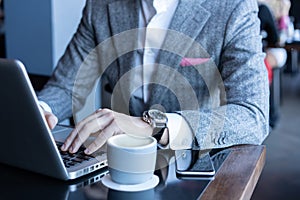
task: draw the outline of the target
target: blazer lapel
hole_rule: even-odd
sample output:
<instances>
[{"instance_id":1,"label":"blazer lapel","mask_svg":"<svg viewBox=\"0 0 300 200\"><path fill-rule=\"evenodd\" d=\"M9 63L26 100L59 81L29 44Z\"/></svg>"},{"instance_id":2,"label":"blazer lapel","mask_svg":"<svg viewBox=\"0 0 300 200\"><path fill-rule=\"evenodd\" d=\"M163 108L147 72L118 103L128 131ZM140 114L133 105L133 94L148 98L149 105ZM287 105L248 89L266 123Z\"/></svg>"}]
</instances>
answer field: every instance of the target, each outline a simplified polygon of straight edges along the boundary
<instances>
[{"instance_id":1,"label":"blazer lapel","mask_svg":"<svg viewBox=\"0 0 300 200\"><path fill-rule=\"evenodd\" d=\"M130 70L127 67L133 66L134 62L134 58L131 56L122 56L125 52L134 50L137 46L137 40L132 39L137 37L137 31L131 31L138 28L139 13L140 5L140 0L121 0L113 2L108 5L108 9L112 36L115 36L113 39L114 44L117 54L118 58L120 62L118 63L125 63L125 65L120 67L123 72ZM123 31L130 31L130 38L124 37L127 34ZM116 37L116 35L120 34L121 32L123 37ZM136 35L132 36L132 34L136 34Z\"/></svg>"},{"instance_id":2,"label":"blazer lapel","mask_svg":"<svg viewBox=\"0 0 300 200\"><path fill-rule=\"evenodd\" d=\"M172 20L166 37L156 61L157 63L165 65L174 69L174 72L180 67L180 63L183 57L185 57L189 50L195 42L196 37L197 37L203 28L210 16L210 12L209 12L200 5L206 0L181 0L179 3ZM165 90L164 88L157 86L153 86L149 101L149 105L161 102L165 96L161 93L166 93L167 91L168 84L173 84L175 79L175 74L176 73L169 72L173 74L163 74L158 70L152 77L152 82L156 83L159 82L167 83Z\"/></svg>"},{"instance_id":3,"label":"blazer lapel","mask_svg":"<svg viewBox=\"0 0 300 200\"><path fill-rule=\"evenodd\" d=\"M138 28L138 18L140 6L140 1L138 0L118 0L120 1L115 1L109 4L108 6L110 22L111 28L113 35L118 34L124 31L129 30L136 28Z\"/></svg>"},{"instance_id":4,"label":"blazer lapel","mask_svg":"<svg viewBox=\"0 0 300 200\"><path fill-rule=\"evenodd\" d=\"M129 99L133 90L135 83L130 80L135 80L134 76L136 75L132 69L135 67L135 62L137 54L134 50L138 48L138 32L137 30L139 22L139 12L141 8L140 0L121 0L112 2L108 5L109 21L111 30L111 34L113 37L113 43L115 50L116 54L116 58L118 61L118 69L118 76L114 77L117 84L114 89L112 100L114 105L111 105L114 110L125 113L130 114L128 109L129 105ZM118 81L123 80L120 82Z\"/></svg>"},{"instance_id":5,"label":"blazer lapel","mask_svg":"<svg viewBox=\"0 0 300 200\"><path fill-rule=\"evenodd\" d=\"M162 49L170 51L171 50L174 54L168 56L164 53L160 54L157 59L158 63L162 63L167 64L171 67L175 67L175 68L179 66L181 60L186 54L195 41L196 38L199 34L203 27L206 23L210 16L210 12L209 12L200 5L206 0L181 0L179 3L172 20L170 26L169 25L170 34L167 35L163 44ZM178 38L179 34L183 34L183 38L188 36L189 40Z\"/></svg>"}]
</instances>

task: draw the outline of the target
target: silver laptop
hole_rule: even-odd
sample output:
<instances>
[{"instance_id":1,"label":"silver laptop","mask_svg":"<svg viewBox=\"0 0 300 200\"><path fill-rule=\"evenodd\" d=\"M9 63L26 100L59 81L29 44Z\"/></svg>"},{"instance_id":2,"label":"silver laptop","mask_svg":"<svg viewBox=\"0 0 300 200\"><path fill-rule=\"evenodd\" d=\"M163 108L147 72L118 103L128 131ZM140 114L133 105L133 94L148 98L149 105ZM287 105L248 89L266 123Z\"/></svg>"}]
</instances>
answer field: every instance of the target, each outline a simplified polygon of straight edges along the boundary
<instances>
[{"instance_id":1,"label":"silver laptop","mask_svg":"<svg viewBox=\"0 0 300 200\"><path fill-rule=\"evenodd\" d=\"M53 132L49 129L43 116L39 108L37 98L34 91L24 66L20 61L14 60L0 59L0 104L1 108L0 117L0 123L1 127L0 136L0 162L9 165L21 168L60 179L67 180L77 178L107 166L106 156L105 152L98 152L97 157L85 155L81 150L76 154L70 154L66 152L60 152L59 147L69 133L71 129L67 127L59 127Z\"/></svg>"}]
</instances>

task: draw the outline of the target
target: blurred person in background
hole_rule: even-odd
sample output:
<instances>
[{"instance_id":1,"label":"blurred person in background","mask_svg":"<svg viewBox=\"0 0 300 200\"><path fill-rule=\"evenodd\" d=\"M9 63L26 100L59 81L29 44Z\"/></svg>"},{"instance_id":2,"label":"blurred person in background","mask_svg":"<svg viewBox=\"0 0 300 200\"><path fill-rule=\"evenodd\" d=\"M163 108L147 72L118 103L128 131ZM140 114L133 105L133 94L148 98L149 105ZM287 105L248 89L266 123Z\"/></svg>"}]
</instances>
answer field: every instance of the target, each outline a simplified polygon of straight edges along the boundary
<instances>
[{"instance_id":1,"label":"blurred person in background","mask_svg":"<svg viewBox=\"0 0 300 200\"><path fill-rule=\"evenodd\" d=\"M279 47L280 40L279 31L274 15L269 7L269 6L264 3L259 2L259 11L258 16L261 21L261 32L263 39L263 46L264 50L266 53L266 57L265 61L269 71L269 81L271 82L272 80L272 75L270 75L272 73L272 69L276 67L282 67L285 65L287 58L287 53L285 49Z\"/></svg>"}]
</instances>

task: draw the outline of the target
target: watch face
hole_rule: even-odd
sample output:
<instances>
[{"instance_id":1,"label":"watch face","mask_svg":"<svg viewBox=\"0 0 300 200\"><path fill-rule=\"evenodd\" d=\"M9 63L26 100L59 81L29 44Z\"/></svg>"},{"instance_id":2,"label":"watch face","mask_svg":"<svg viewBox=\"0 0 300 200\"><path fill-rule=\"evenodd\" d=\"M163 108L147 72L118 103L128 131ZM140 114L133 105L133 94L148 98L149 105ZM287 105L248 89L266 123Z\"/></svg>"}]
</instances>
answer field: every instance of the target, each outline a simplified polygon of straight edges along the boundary
<instances>
[{"instance_id":1,"label":"watch face","mask_svg":"<svg viewBox=\"0 0 300 200\"><path fill-rule=\"evenodd\" d=\"M149 110L148 113L150 117L156 121L156 123L167 123L167 119L166 114L158 110Z\"/></svg>"}]
</instances>

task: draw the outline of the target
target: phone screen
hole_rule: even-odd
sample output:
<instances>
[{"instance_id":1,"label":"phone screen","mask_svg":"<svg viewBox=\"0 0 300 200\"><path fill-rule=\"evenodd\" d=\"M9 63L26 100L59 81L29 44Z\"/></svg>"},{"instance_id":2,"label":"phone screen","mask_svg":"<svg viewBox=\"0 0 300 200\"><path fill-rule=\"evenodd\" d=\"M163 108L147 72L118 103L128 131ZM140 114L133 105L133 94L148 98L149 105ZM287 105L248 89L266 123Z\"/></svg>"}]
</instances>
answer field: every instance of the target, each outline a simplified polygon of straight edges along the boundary
<instances>
[{"instance_id":1,"label":"phone screen","mask_svg":"<svg viewBox=\"0 0 300 200\"><path fill-rule=\"evenodd\" d=\"M175 150L176 166L176 171L177 175L185 176L204 177L209 177L214 176L215 172L215 171L211 158L209 154L209 151L189 150L177 150L176 152Z\"/></svg>"}]
</instances>

